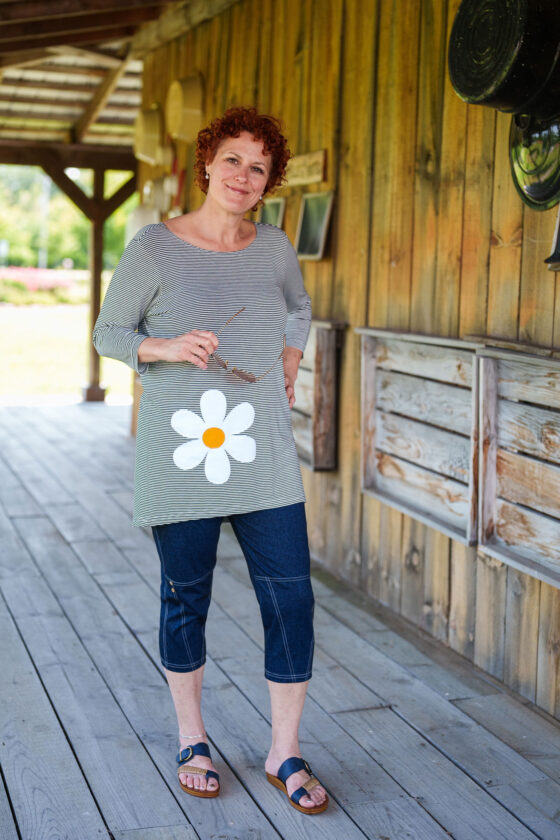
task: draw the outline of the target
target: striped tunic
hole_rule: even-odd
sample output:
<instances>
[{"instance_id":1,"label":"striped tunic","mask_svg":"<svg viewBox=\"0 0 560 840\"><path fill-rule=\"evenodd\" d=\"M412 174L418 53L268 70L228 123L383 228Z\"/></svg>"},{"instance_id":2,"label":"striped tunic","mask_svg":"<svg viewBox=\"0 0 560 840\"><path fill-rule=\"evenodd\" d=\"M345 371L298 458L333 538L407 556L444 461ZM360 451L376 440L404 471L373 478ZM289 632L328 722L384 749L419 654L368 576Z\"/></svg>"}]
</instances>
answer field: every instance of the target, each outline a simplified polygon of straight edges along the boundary
<instances>
[{"instance_id":1,"label":"striped tunic","mask_svg":"<svg viewBox=\"0 0 560 840\"><path fill-rule=\"evenodd\" d=\"M253 383L241 380L210 357L206 371L190 363L138 362L138 347L146 337L171 338L195 329L220 330L218 354L232 365L260 376L273 364L285 344L304 351L311 319L310 299L305 290L297 258L285 233L274 226L258 224L256 238L244 249L233 252L214 252L183 241L161 223L143 227L128 245L112 277L94 331L94 344L99 353L122 361L140 374L143 387L138 419L133 525L154 525L278 507L305 500L285 389L282 361L278 362L264 379ZM244 306L244 310L224 327L225 322Z\"/></svg>"}]
</instances>

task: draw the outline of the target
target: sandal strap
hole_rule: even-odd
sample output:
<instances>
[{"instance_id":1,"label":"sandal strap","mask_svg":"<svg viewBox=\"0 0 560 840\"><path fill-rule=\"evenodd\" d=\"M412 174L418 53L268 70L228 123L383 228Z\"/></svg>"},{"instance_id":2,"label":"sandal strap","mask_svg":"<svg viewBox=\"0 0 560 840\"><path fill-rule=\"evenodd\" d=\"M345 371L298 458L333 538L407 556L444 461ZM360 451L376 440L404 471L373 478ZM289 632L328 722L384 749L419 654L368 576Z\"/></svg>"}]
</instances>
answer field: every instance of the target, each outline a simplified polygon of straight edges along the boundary
<instances>
[{"instance_id":1,"label":"sandal strap","mask_svg":"<svg viewBox=\"0 0 560 840\"><path fill-rule=\"evenodd\" d=\"M293 756L285 760L280 766L277 772L277 777L284 785L288 777L294 773L304 769L310 776L313 776L312 770L307 762L303 759L297 756Z\"/></svg>"},{"instance_id":2,"label":"sandal strap","mask_svg":"<svg viewBox=\"0 0 560 840\"><path fill-rule=\"evenodd\" d=\"M177 763L188 762L195 756L204 756L211 759L210 750L207 743L203 742L199 742L186 748L179 752L176 758Z\"/></svg>"},{"instance_id":3,"label":"sandal strap","mask_svg":"<svg viewBox=\"0 0 560 840\"><path fill-rule=\"evenodd\" d=\"M203 769L195 766L188 763L186 763L178 767L177 772L179 776L183 774L194 775L204 775L207 780L210 778L215 778L219 782L219 775L216 771Z\"/></svg>"}]
</instances>

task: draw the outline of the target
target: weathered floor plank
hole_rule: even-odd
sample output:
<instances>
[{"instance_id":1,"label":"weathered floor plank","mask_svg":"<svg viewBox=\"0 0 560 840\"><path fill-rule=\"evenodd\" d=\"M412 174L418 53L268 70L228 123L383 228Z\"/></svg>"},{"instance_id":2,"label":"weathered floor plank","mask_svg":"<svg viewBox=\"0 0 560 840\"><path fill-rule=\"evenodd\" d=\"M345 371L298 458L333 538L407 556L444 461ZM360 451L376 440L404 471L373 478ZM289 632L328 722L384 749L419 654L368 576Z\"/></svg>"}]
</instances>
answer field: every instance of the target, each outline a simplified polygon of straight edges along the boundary
<instances>
[{"instance_id":1,"label":"weathered floor plank","mask_svg":"<svg viewBox=\"0 0 560 840\"><path fill-rule=\"evenodd\" d=\"M18 840L18 835L17 831L11 810L5 786L2 778L0 775L0 837L4 840Z\"/></svg>"},{"instance_id":2,"label":"weathered floor plank","mask_svg":"<svg viewBox=\"0 0 560 840\"><path fill-rule=\"evenodd\" d=\"M21 640L16 627L7 610L5 602L0 599L0 660L2 664L2 679L0 683L0 760L3 774L21 834L27 840L58 840L62 838L108 838L108 833L84 778Z\"/></svg>"}]
</instances>

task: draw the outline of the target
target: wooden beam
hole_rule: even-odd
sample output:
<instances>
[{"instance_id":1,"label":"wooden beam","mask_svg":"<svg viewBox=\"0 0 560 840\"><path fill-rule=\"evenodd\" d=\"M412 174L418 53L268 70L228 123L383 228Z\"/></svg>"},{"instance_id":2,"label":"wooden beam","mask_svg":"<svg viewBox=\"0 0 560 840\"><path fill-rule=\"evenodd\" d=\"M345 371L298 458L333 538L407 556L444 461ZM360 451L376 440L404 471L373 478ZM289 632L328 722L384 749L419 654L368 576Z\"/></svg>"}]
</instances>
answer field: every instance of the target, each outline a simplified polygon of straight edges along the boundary
<instances>
[{"instance_id":1,"label":"wooden beam","mask_svg":"<svg viewBox=\"0 0 560 840\"><path fill-rule=\"evenodd\" d=\"M47 50L41 50L33 49L14 53L9 56L0 55L0 68L4 69L30 66L44 62L50 55Z\"/></svg>"},{"instance_id":2,"label":"wooden beam","mask_svg":"<svg viewBox=\"0 0 560 840\"><path fill-rule=\"evenodd\" d=\"M103 219L107 219L111 214L135 192L136 188L136 174L135 174L127 181L111 196L103 201L102 211Z\"/></svg>"},{"instance_id":3,"label":"wooden beam","mask_svg":"<svg viewBox=\"0 0 560 840\"><path fill-rule=\"evenodd\" d=\"M94 220L98 215L95 200L87 196L75 182L66 175L64 168L60 161L54 153L43 153L40 157L40 165L53 181L67 196L90 220Z\"/></svg>"},{"instance_id":4,"label":"wooden beam","mask_svg":"<svg viewBox=\"0 0 560 840\"><path fill-rule=\"evenodd\" d=\"M37 97L32 94L23 96L19 92L17 101L12 94L5 94L0 89L0 108L2 103L13 102L20 104L39 106L51 106L61 108L81 108L88 104L87 100L79 99L80 100L50 97ZM126 119L134 120L136 114L139 106L131 104L109 103L104 110L105 114L117 117L119 112L123 112L123 118L126 113Z\"/></svg>"},{"instance_id":5,"label":"wooden beam","mask_svg":"<svg viewBox=\"0 0 560 840\"><path fill-rule=\"evenodd\" d=\"M62 35L51 34L47 36L34 38L32 43L35 47L39 48L57 45L64 43L74 44L85 43L95 44L108 42L114 40L130 39L134 34L136 28L132 25L124 25L78 33L69 33ZM7 53L21 51L29 47L29 42L25 39L2 43L2 51Z\"/></svg>"},{"instance_id":6,"label":"wooden beam","mask_svg":"<svg viewBox=\"0 0 560 840\"><path fill-rule=\"evenodd\" d=\"M115 67L120 65L122 58L112 54L107 53L101 50L76 47L67 44L48 47L47 54L64 55L69 55L86 58L99 64L106 67Z\"/></svg>"},{"instance_id":7,"label":"wooden beam","mask_svg":"<svg viewBox=\"0 0 560 840\"><path fill-rule=\"evenodd\" d=\"M73 166L80 168L99 168L136 172L137 162L130 148L122 146L107 146L92 144L66 144L57 142L49 143L34 141L26 142L24 146L19 139L0 139L0 163L31 165L41 165L40 157L44 154L50 152L55 152L59 161L64 168Z\"/></svg>"},{"instance_id":8,"label":"wooden beam","mask_svg":"<svg viewBox=\"0 0 560 840\"><path fill-rule=\"evenodd\" d=\"M166 44L184 34L206 20L210 20L238 2L240 0L183 0L179 3L174 3L167 8L156 21L143 25L134 37L131 46L131 56L139 57Z\"/></svg>"},{"instance_id":9,"label":"wooden beam","mask_svg":"<svg viewBox=\"0 0 560 840\"><path fill-rule=\"evenodd\" d=\"M76 16L90 12L99 11L112 12L116 10L135 8L141 6L156 5L163 6L169 0L81 0L79 8L75 0L12 0L12 2L3 2L0 6L0 22L4 22L24 20L38 20L58 16Z\"/></svg>"},{"instance_id":10,"label":"wooden beam","mask_svg":"<svg viewBox=\"0 0 560 840\"><path fill-rule=\"evenodd\" d=\"M27 111L10 109L2 106L4 100L0 100L0 116L8 120L2 128L32 128L38 120L43 124L50 121L56 124L54 128L58 129L61 123L72 123L79 115L80 108L76 114L76 107L62 105L54 111L40 108L41 103L33 103L33 107L28 107ZM125 127L134 125L134 116L127 116L115 114L107 114L96 122L96 126L105 125L115 125ZM30 105L31 103L24 103Z\"/></svg>"},{"instance_id":11,"label":"wooden beam","mask_svg":"<svg viewBox=\"0 0 560 840\"><path fill-rule=\"evenodd\" d=\"M97 89L88 106L74 127L75 141L80 142L105 106L111 95L117 87L120 80L125 73L128 59L124 59L119 66L109 71L104 80Z\"/></svg>"},{"instance_id":12,"label":"wooden beam","mask_svg":"<svg viewBox=\"0 0 560 840\"><path fill-rule=\"evenodd\" d=\"M97 170L94 175L94 188L92 202L97 211L94 215L91 234L90 259L90 334L92 334L101 307L101 288L103 257L103 227L104 217L100 211L104 203L104 170ZM104 401L105 391L100 385L100 359L90 340L89 345L89 384L84 390L84 400L89 401Z\"/></svg>"},{"instance_id":13,"label":"wooden beam","mask_svg":"<svg viewBox=\"0 0 560 840\"><path fill-rule=\"evenodd\" d=\"M119 25L136 26L157 16L160 8L156 5L148 5L122 10L111 10L109 21L106 13L93 12L93 13L43 19L31 22L27 21L0 24L0 43L13 40L28 39L31 43L35 38L39 39L43 36L55 35L59 40L81 32L91 32L94 39L96 39L96 31L106 29L108 21L113 26Z\"/></svg>"}]
</instances>

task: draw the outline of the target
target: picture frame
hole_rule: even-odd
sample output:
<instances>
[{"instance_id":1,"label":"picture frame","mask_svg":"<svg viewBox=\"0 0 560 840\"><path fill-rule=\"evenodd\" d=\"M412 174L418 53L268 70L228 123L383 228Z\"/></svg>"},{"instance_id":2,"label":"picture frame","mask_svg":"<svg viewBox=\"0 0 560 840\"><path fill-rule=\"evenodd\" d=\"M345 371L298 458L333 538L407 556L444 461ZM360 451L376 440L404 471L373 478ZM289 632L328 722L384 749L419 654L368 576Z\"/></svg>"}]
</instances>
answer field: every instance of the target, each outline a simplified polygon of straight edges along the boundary
<instances>
[{"instance_id":1,"label":"picture frame","mask_svg":"<svg viewBox=\"0 0 560 840\"><path fill-rule=\"evenodd\" d=\"M321 260L323 256L334 196L334 191L306 193L302 197L295 244L295 249L299 259L316 260Z\"/></svg>"},{"instance_id":2,"label":"picture frame","mask_svg":"<svg viewBox=\"0 0 560 840\"><path fill-rule=\"evenodd\" d=\"M264 202L260 209L259 222L273 225L279 228L282 228L284 216L286 200L285 197L274 197L263 200Z\"/></svg>"}]
</instances>

